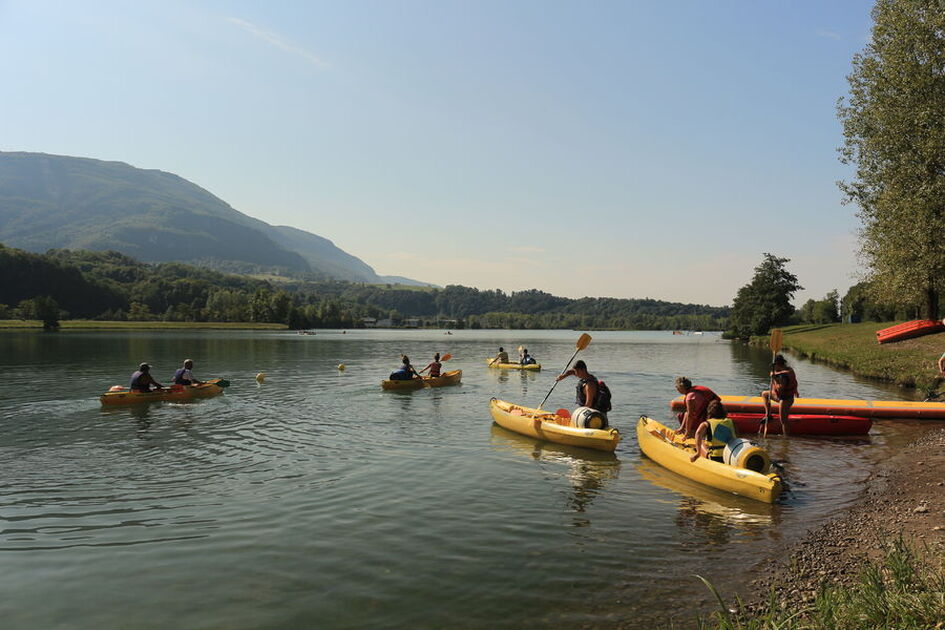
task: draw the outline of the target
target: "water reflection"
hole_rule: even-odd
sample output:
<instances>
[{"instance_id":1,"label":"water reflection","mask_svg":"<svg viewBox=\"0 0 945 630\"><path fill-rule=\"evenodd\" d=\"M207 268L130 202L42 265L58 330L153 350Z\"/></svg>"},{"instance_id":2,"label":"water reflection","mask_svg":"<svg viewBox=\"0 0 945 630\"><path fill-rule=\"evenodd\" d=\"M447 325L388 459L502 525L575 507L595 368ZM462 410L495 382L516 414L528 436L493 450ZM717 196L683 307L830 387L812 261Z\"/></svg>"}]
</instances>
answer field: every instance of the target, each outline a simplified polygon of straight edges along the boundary
<instances>
[{"instance_id":1,"label":"water reflection","mask_svg":"<svg viewBox=\"0 0 945 630\"><path fill-rule=\"evenodd\" d=\"M642 478L655 485L672 492L671 497L656 500L675 504L679 510L673 522L680 528L696 535L694 540L699 544L723 545L732 542L734 535L748 532L763 535L767 532L773 536L781 522L781 507L752 500L722 492L684 478L643 457L636 465L636 469Z\"/></svg>"},{"instance_id":2,"label":"water reflection","mask_svg":"<svg viewBox=\"0 0 945 630\"><path fill-rule=\"evenodd\" d=\"M576 513L583 514L605 487L606 483L619 478L620 462L613 453L598 451L539 441L507 430L493 423L491 430L491 444L494 449L520 454L538 462L549 462L566 466L566 470L564 474L571 486L567 499L569 507ZM574 525L585 526L591 524L585 519L577 519Z\"/></svg>"}]
</instances>

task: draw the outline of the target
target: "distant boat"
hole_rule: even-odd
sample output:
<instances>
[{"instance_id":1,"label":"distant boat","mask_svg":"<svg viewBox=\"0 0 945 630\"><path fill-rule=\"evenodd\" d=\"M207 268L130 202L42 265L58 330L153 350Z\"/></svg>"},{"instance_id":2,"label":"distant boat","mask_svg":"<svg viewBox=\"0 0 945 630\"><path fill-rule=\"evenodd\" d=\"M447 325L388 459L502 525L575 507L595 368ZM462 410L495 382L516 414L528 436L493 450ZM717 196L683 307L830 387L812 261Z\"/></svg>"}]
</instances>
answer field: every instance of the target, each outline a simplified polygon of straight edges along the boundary
<instances>
[{"instance_id":1,"label":"distant boat","mask_svg":"<svg viewBox=\"0 0 945 630\"><path fill-rule=\"evenodd\" d=\"M702 335L704 334L703 331L697 331L692 334L696 335Z\"/></svg>"}]
</instances>

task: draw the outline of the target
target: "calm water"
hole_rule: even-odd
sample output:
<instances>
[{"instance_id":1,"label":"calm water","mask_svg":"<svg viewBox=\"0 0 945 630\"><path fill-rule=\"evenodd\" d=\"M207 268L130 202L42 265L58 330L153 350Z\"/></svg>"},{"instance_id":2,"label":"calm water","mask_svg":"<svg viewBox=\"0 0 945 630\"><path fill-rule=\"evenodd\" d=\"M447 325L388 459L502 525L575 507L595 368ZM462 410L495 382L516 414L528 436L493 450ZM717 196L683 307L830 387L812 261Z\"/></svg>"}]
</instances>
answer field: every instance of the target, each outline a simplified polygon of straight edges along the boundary
<instances>
[{"instance_id":1,"label":"calm water","mask_svg":"<svg viewBox=\"0 0 945 630\"><path fill-rule=\"evenodd\" d=\"M356 331L307 337L286 333L130 333L0 334L0 614L4 628L76 628L493 627L689 625L709 594L690 576L698 572L731 589L761 559L851 502L875 465L927 424L878 422L868 440L768 439L774 458L784 460L794 491L782 505L770 506L725 495L687 481L640 457L632 429L641 413L668 422L673 375L685 374L721 393L756 393L765 381L767 353L720 341L716 335L679 336L663 333L598 333L582 356L614 392L612 420L625 436L615 456L543 444L493 427L487 408L490 396L537 406L570 354L579 332L433 331ZM223 396L196 403L102 410L96 395L126 378L140 360L152 363L157 380L170 375L184 357L194 358L198 377L223 376L233 383ZM462 386L405 393L380 391L379 384L406 351L420 367L436 350L454 354L447 367L464 369ZM803 396L895 398L904 394L805 362L796 362ZM513 349L523 342L547 369L538 375L487 370L482 362L501 344ZM559 384L547 407L571 407L574 379ZM262 386L252 379L260 370L269 376Z\"/></svg>"}]
</instances>

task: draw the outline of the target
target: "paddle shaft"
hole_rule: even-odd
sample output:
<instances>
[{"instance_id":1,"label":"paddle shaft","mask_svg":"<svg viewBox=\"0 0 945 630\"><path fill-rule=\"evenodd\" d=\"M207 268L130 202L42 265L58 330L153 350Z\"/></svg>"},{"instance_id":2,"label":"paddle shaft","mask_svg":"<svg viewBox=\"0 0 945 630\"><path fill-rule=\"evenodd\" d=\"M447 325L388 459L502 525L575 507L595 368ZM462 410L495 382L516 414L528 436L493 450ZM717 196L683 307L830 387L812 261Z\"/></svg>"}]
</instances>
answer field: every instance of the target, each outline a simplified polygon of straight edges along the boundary
<instances>
[{"instance_id":1,"label":"paddle shaft","mask_svg":"<svg viewBox=\"0 0 945 630\"><path fill-rule=\"evenodd\" d=\"M771 405L771 399L774 395L774 386L773 363L775 358L782 348L783 342L782 331L778 329L771 331L769 342L769 346L772 352L772 375L769 384L769 397L768 402L770 411ZM786 422L780 422L783 435L788 436ZM764 425L762 436L766 439L767 433L768 425L767 421ZM780 418L780 403L779 404L779 420Z\"/></svg>"},{"instance_id":2,"label":"paddle shaft","mask_svg":"<svg viewBox=\"0 0 945 630\"><path fill-rule=\"evenodd\" d=\"M557 378L553 384L551 389L542 401L538 406L537 409L542 409L543 404L545 403L550 396L559 381L558 382ZM567 371L571 363L574 359L581 348L577 348L572 356L567 363L565 367L562 371L562 375Z\"/></svg>"}]
</instances>

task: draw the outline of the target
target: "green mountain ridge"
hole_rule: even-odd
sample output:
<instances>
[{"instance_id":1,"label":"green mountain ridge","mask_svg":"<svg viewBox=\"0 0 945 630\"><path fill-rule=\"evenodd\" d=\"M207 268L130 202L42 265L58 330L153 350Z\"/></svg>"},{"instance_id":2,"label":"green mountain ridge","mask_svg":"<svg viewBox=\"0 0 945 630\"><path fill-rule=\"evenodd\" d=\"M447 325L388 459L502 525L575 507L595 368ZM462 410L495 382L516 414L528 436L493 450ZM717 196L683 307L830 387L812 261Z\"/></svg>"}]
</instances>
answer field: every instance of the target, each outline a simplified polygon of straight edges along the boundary
<instances>
[{"instance_id":1,"label":"green mountain ridge","mask_svg":"<svg viewBox=\"0 0 945 630\"><path fill-rule=\"evenodd\" d=\"M245 272L258 271L372 283L390 282L388 277L379 276L369 265L318 235L287 226L273 226L238 211L208 191L182 177L165 171L140 169L121 162L23 152L0 152L0 242L32 252L61 249L115 250L147 262L185 262L224 270ZM403 278L405 284L425 284Z\"/></svg>"}]
</instances>

